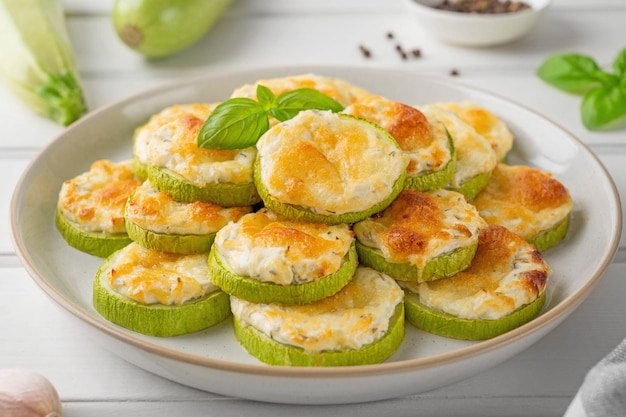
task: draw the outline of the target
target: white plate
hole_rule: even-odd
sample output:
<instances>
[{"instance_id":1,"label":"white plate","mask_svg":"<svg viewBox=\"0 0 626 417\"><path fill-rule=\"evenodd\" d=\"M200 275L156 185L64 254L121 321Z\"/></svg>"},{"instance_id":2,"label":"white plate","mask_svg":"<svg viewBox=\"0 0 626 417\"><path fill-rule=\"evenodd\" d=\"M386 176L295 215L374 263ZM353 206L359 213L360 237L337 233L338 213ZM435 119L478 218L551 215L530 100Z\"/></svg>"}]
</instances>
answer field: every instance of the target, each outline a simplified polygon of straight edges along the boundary
<instances>
[{"instance_id":1,"label":"white plate","mask_svg":"<svg viewBox=\"0 0 626 417\"><path fill-rule=\"evenodd\" d=\"M257 400L285 403L324 404L372 401L421 392L463 379L511 358L552 330L585 299L611 261L617 249L621 228L621 212L616 190L608 174L596 158L580 141L542 116L500 97L439 78L380 69L317 67L302 68L260 69L227 73L215 73L149 91L126 99L88 115L66 130L35 159L18 184L11 204L12 230L17 252L25 267L43 291L75 318L102 346L137 366L177 382L211 392ZM535 320L508 333L487 341L471 342L442 338L419 331L408 325L405 340L396 354L384 364L338 368L296 368L267 366L250 357L234 340L230 321L201 333L171 338L148 337L121 328L102 319L92 307L91 298L92 279L101 260L69 248L55 229L54 212L58 192L63 181L86 171L93 160L104 158L120 160L131 158L131 136L135 127L145 122L150 115L171 104L200 101L211 102L224 100L236 86L263 78L292 75L309 72L343 78L354 84L393 99L415 105L439 101L471 100L496 112L510 127L517 139L508 162L531 165L550 171L569 188L575 202L569 233L563 243L545 253L555 272L549 284L549 297L545 310Z\"/></svg>"}]
</instances>

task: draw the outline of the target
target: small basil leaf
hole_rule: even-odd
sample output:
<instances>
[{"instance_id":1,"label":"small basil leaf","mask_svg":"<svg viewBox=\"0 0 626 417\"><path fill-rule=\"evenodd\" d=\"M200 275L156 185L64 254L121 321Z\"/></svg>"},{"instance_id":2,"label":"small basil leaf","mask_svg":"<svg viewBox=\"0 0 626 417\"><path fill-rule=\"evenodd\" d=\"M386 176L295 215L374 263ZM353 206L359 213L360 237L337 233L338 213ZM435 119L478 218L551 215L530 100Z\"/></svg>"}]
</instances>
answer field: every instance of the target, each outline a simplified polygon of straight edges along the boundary
<instances>
[{"instance_id":1,"label":"small basil leaf","mask_svg":"<svg viewBox=\"0 0 626 417\"><path fill-rule=\"evenodd\" d=\"M618 83L613 85L598 87L587 92L584 97L581 106L581 113L582 121L585 127L590 130L596 130L626 115L626 89L620 87Z\"/></svg>"},{"instance_id":2,"label":"small basil leaf","mask_svg":"<svg viewBox=\"0 0 626 417\"><path fill-rule=\"evenodd\" d=\"M227 149L231 150L246 148L255 145L262 134L269 129L269 125L267 113L260 104L250 98L234 98L226 101L217 106L207 119L201 129L198 136L198 147L222 150Z\"/></svg>"},{"instance_id":3,"label":"small basil leaf","mask_svg":"<svg viewBox=\"0 0 626 417\"><path fill-rule=\"evenodd\" d=\"M272 91L268 88L262 85L258 85L256 91L256 95L258 103L262 106L265 111L268 111L276 106L276 98Z\"/></svg>"},{"instance_id":4,"label":"small basil leaf","mask_svg":"<svg viewBox=\"0 0 626 417\"><path fill-rule=\"evenodd\" d=\"M537 70L537 75L543 80L549 84L557 88L568 92L577 93L582 93L602 82L606 73L600 69L596 62L591 58L587 56L576 54L557 54L547 59Z\"/></svg>"},{"instance_id":5,"label":"small basil leaf","mask_svg":"<svg viewBox=\"0 0 626 417\"><path fill-rule=\"evenodd\" d=\"M617 76L623 78L621 79L626 79L626 48L619 53L613 62L613 67Z\"/></svg>"},{"instance_id":6,"label":"small basil leaf","mask_svg":"<svg viewBox=\"0 0 626 417\"><path fill-rule=\"evenodd\" d=\"M335 112L343 111L343 106L330 97L317 90L306 88L301 88L281 93L276 100L276 108L269 112L280 121L284 121L293 117L303 110L313 109L324 110L329 110Z\"/></svg>"}]
</instances>

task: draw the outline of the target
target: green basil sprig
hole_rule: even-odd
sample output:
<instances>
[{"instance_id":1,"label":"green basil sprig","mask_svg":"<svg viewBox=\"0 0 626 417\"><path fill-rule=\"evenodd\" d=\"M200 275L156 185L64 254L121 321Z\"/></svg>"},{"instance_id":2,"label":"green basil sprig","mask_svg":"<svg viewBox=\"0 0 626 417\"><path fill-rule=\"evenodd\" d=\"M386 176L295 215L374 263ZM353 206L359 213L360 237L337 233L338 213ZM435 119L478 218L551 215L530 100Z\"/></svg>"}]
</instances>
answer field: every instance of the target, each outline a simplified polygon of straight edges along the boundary
<instances>
[{"instance_id":1,"label":"green basil sprig","mask_svg":"<svg viewBox=\"0 0 626 417\"><path fill-rule=\"evenodd\" d=\"M327 110L338 112L343 110L343 106L333 99L317 90L306 88L302 88L281 93L276 97L269 88L259 84L256 91L257 101L249 98L231 98L218 105L206 120L198 135L198 146L202 148L225 150L243 149L255 145L258 140L269 128L269 115L282 122L292 118L301 111L310 109Z\"/></svg>"},{"instance_id":2,"label":"green basil sprig","mask_svg":"<svg viewBox=\"0 0 626 417\"><path fill-rule=\"evenodd\" d=\"M578 54L557 54L547 59L537 70L537 74L542 80L559 89L567 92L582 95L583 99L581 106L581 116L583 124L588 130L598 130L612 122L626 116L626 48L618 54L613 63L613 72L604 71L591 57Z\"/></svg>"}]
</instances>

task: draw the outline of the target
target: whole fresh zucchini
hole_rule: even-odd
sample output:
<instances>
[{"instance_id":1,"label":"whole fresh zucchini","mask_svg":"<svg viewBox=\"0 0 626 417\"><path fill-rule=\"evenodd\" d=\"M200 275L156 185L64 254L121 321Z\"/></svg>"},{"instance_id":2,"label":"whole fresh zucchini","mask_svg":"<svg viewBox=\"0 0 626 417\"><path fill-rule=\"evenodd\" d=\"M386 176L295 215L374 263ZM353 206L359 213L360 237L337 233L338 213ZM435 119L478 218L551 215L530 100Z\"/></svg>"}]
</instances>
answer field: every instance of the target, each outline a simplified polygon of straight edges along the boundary
<instances>
[{"instance_id":1,"label":"whole fresh zucchini","mask_svg":"<svg viewBox=\"0 0 626 417\"><path fill-rule=\"evenodd\" d=\"M74 55L65 24L62 0L0 0L0 76L11 91L19 97L33 110L63 125L68 125L84 114L87 110L76 67Z\"/></svg>"},{"instance_id":2,"label":"whole fresh zucchini","mask_svg":"<svg viewBox=\"0 0 626 417\"><path fill-rule=\"evenodd\" d=\"M118 35L125 44L147 57L152 58L164 57L173 54L190 46L196 42L210 29L213 24L233 0L116 0L113 7L112 17L114 26Z\"/></svg>"}]
</instances>

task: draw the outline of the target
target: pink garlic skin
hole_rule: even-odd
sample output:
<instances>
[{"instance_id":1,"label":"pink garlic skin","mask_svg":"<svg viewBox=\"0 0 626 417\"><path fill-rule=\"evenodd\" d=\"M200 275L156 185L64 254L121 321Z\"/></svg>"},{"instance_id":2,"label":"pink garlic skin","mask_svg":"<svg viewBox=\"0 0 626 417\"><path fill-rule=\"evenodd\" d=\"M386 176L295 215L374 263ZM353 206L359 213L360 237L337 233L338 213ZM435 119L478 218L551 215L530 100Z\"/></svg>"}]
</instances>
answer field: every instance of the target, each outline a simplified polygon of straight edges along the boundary
<instances>
[{"instance_id":1,"label":"pink garlic skin","mask_svg":"<svg viewBox=\"0 0 626 417\"><path fill-rule=\"evenodd\" d=\"M38 373L28 369L11 368L13 369L0 369L0 417L62 417L62 405L58 393L50 381Z\"/></svg>"}]
</instances>

